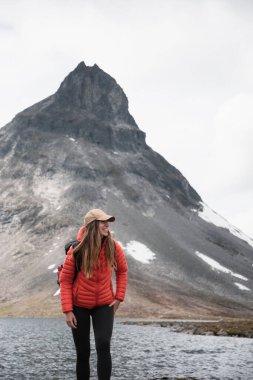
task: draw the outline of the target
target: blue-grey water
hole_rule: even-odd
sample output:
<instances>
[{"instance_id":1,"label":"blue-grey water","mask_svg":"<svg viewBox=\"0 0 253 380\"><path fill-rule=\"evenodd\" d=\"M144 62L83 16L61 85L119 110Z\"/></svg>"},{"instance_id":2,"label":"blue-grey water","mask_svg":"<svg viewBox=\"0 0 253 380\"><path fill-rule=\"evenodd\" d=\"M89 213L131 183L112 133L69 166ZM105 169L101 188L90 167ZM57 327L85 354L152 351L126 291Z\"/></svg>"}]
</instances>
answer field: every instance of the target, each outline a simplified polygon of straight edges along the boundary
<instances>
[{"instance_id":1,"label":"blue-grey water","mask_svg":"<svg viewBox=\"0 0 253 380\"><path fill-rule=\"evenodd\" d=\"M166 378L173 379L180 377L192 377L199 380L210 379L235 380L239 379L248 380L253 379L253 340L245 338L240 338L205 336L195 336L173 332L167 328L147 326L123 325L116 321L115 323L112 344L113 372L112 379L129 380L139 380L146 379L150 380ZM75 380L75 352L71 332L63 319L29 319L1 318L0 323L0 378L6 380L41 379L52 380ZM96 379L96 357L93 334L91 334L92 349L91 354L91 379Z\"/></svg>"}]
</instances>

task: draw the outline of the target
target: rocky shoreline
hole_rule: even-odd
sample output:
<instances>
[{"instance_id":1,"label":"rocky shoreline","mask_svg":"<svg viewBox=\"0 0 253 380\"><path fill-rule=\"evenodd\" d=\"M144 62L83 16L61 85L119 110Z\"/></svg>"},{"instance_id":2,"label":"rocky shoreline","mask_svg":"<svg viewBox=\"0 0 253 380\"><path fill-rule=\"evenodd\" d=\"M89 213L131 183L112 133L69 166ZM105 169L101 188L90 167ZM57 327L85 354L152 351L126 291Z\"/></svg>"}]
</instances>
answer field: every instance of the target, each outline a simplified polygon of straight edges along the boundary
<instances>
[{"instance_id":1,"label":"rocky shoreline","mask_svg":"<svg viewBox=\"0 0 253 380\"><path fill-rule=\"evenodd\" d=\"M131 324L143 326L159 326L163 328L170 328L174 332L182 332L193 335L227 336L232 337L238 337L253 338L253 320L242 320L244 319L228 320L223 319L215 320L150 320L133 320L129 319L120 321L120 323L127 324Z\"/></svg>"}]
</instances>

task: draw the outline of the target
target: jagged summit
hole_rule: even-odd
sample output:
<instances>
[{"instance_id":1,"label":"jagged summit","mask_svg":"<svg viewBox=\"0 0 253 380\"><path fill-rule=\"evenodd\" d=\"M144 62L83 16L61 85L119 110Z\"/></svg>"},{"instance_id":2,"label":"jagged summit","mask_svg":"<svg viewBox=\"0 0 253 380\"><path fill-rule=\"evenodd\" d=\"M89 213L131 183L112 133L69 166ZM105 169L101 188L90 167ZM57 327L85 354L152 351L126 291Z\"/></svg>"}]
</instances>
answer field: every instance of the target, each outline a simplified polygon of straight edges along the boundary
<instances>
[{"instance_id":1,"label":"jagged summit","mask_svg":"<svg viewBox=\"0 0 253 380\"><path fill-rule=\"evenodd\" d=\"M115 162L104 170L110 176L111 166L115 167L112 172L128 172L156 186L159 192L162 191L164 197L168 199L173 193L173 203L198 208L200 197L178 170L171 165L158 154L148 147L145 141L145 133L139 129L134 120L128 111L128 100L122 89L113 78L102 70L96 65L90 67L81 62L63 81L55 94L28 108L17 115L7 128L11 136L7 142L0 141L0 147L4 153L13 151L14 168L16 161L26 170L23 164L29 162L43 168L43 172L59 172L63 169L71 170L75 166L84 178L95 175L91 170L83 169L84 161L80 161L78 152L73 153L69 161L67 154L69 142L65 137L77 140L86 147L84 154L90 149L95 152L101 148L113 154ZM54 149L60 155L50 160L45 159L44 152L48 150L47 144L59 144ZM119 166L120 158L115 157L115 153L124 152L129 155ZM141 193L133 195L137 191L128 189L128 196L139 199ZM4 172L8 177L12 171L12 168L5 166ZM6 140L5 128L0 131ZM12 141L16 142L16 149L12 148ZM92 160L88 155L86 159L86 164ZM102 174L98 170L97 179ZM124 192L130 186L124 186ZM94 167L94 163L90 162L90 166ZM53 154L48 152L49 157ZM64 158L63 162L60 157Z\"/></svg>"},{"instance_id":2,"label":"jagged summit","mask_svg":"<svg viewBox=\"0 0 253 380\"><path fill-rule=\"evenodd\" d=\"M28 108L16 116L13 121L12 126L8 124L8 128L17 127L23 131L30 132L35 129L42 131L46 133L50 131L56 133L67 134L75 138L83 138L87 141L100 145L107 149L131 150L136 151L146 146L145 141L145 133L140 130L128 110L128 100L122 89L113 78L102 70L96 65L90 67L81 62L63 81L56 93Z\"/></svg>"},{"instance_id":3,"label":"jagged summit","mask_svg":"<svg viewBox=\"0 0 253 380\"><path fill-rule=\"evenodd\" d=\"M104 122L111 123L115 125L119 124L132 127L138 128L133 118L129 113L128 108L128 100L122 89L112 77L99 68L96 64L92 67L86 66L84 62L81 62L64 80L55 95L55 99L62 105L67 107L67 109L73 107L79 110L86 111L87 115L96 115L96 117Z\"/></svg>"},{"instance_id":4,"label":"jagged summit","mask_svg":"<svg viewBox=\"0 0 253 380\"><path fill-rule=\"evenodd\" d=\"M79 152L71 153L71 161L68 157L69 142L66 138L77 139L85 148L83 155L90 149L94 152L101 148L114 155L113 162L104 170L109 176L113 166L113 173L128 173L143 179L153 186L157 187L157 191L163 193L163 198L168 199L173 194L173 204L198 208L201 198L179 171L171 165L158 154L148 147L145 141L145 133L139 129L128 110L128 100L121 87L117 84L116 80L99 68L96 64L92 67L86 66L84 62L80 62L74 70L64 79L56 93L19 113L7 127L11 137L7 142L0 141L0 147L4 153L13 152L14 168L18 160L20 166L26 170L23 162L29 162L42 168L43 172L48 173L60 172L63 168L71 171L74 166L85 178L94 177L94 171L83 169L84 164L94 167L92 160L89 156L80 161ZM53 150L58 152L58 157L48 160L44 156L48 149L47 144L58 144ZM131 191L129 185L123 187L127 195L136 199L140 199L141 192L136 192L137 186ZM2 174L9 176L13 171L11 167L5 165ZM120 158L115 155L124 152L129 156L121 162ZM0 131L6 140L5 128ZM12 149L12 141L16 142L16 148ZM101 171L97 170L97 180L101 175ZM49 158L54 153L48 152ZM14 170L13 176L17 175Z\"/></svg>"}]
</instances>

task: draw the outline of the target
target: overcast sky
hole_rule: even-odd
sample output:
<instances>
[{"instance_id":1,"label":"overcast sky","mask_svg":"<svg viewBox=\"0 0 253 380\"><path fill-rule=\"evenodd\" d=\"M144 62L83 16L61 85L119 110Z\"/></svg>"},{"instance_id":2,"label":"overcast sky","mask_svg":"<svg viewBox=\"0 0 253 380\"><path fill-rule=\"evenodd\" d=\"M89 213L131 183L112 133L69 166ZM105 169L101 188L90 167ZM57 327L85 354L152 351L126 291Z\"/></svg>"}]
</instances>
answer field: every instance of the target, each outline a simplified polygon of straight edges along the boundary
<instances>
[{"instance_id":1,"label":"overcast sky","mask_svg":"<svg viewBox=\"0 0 253 380\"><path fill-rule=\"evenodd\" d=\"M0 0L0 44L1 49L0 70L0 126L4 126L19 112L55 92L64 78L81 60L91 67L94 63L115 78L129 99L129 108L140 129L146 132L148 145L161 154L184 175L208 205L246 233L253 236L253 159L252 151L253 141L253 1L248 0L75 0Z\"/></svg>"}]
</instances>

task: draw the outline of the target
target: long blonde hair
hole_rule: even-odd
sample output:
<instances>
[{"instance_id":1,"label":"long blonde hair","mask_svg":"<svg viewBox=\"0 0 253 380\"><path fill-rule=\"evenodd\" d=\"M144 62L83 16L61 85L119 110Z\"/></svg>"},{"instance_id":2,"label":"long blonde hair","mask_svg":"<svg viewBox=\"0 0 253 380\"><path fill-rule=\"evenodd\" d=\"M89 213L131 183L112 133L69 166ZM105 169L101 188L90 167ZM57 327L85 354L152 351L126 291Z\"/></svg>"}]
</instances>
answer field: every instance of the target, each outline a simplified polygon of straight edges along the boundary
<instances>
[{"instance_id":1,"label":"long blonde hair","mask_svg":"<svg viewBox=\"0 0 253 380\"><path fill-rule=\"evenodd\" d=\"M98 263L99 256L101 249L102 242L102 238L99 232L98 226L99 222L95 220L88 224L86 228L82 239L80 243L74 248L73 253L75 258L77 271L83 271L87 278L91 278L94 270L95 265ZM116 264L115 255L116 250L115 243L111 236L110 231L106 239L106 245L105 252L107 267L112 267L116 268Z\"/></svg>"}]
</instances>

